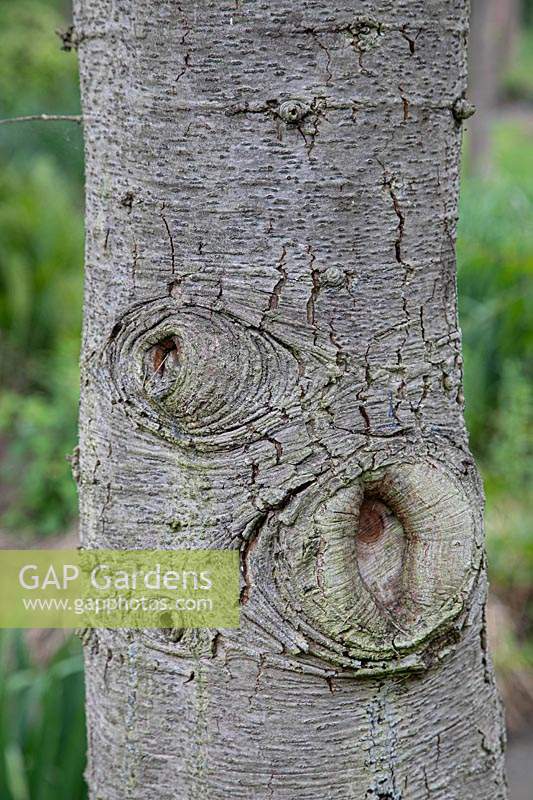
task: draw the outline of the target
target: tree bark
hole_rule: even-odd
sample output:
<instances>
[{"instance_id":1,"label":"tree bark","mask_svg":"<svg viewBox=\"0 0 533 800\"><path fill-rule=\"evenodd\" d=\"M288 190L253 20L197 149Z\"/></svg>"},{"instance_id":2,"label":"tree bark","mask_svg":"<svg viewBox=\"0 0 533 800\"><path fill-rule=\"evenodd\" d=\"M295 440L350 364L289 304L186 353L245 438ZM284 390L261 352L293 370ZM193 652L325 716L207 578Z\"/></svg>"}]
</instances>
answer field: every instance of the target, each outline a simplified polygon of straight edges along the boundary
<instances>
[{"instance_id":1,"label":"tree bark","mask_svg":"<svg viewBox=\"0 0 533 800\"><path fill-rule=\"evenodd\" d=\"M215 2L211 0L76 0L75 17L80 56L86 148L87 212L86 282L80 438L82 544L92 548L239 548L242 562L242 626L230 631L94 631L86 644L89 752L87 774L92 800L238 799L312 800L504 799L503 724L485 637L482 493L463 423L462 357L456 310L455 240L461 119L465 114L467 6L465 0L336 1Z\"/></svg>"}]
</instances>

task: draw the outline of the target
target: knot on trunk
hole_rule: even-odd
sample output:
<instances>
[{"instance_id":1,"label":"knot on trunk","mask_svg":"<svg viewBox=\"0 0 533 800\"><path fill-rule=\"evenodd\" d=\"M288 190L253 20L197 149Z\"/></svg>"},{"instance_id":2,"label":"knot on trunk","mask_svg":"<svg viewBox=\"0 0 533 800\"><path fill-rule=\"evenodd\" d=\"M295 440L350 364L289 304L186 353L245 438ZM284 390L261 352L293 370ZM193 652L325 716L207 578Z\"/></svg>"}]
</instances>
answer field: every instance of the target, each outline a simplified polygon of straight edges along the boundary
<instances>
[{"instance_id":1,"label":"knot on trunk","mask_svg":"<svg viewBox=\"0 0 533 800\"><path fill-rule=\"evenodd\" d=\"M289 100L282 103L279 108L279 116L288 124L297 124L303 120L310 112L310 107L306 104L299 100Z\"/></svg>"},{"instance_id":2,"label":"knot on trunk","mask_svg":"<svg viewBox=\"0 0 533 800\"><path fill-rule=\"evenodd\" d=\"M197 306L178 306L173 299L149 302L133 309L116 325L104 351L104 360L112 378L118 400L138 426L181 446L192 446L198 450L226 449L253 441L282 426L297 394L298 364L287 348L267 334L248 327L226 314Z\"/></svg>"},{"instance_id":3,"label":"knot on trunk","mask_svg":"<svg viewBox=\"0 0 533 800\"><path fill-rule=\"evenodd\" d=\"M453 105L452 110L453 115L456 121L460 123L474 115L476 111L476 107L465 98L461 97L456 100Z\"/></svg>"},{"instance_id":4,"label":"knot on trunk","mask_svg":"<svg viewBox=\"0 0 533 800\"><path fill-rule=\"evenodd\" d=\"M280 617L292 617L293 626L306 634L311 653L344 666L363 666L373 672L425 667L424 651L436 637L444 635L464 610L478 574L482 555L481 521L460 478L437 461L398 464L351 479L330 479L307 489L296 502L268 521L247 567L257 592L257 609L266 601L279 607ZM245 614L253 613L253 590ZM273 585L269 585L268 575L273 575Z\"/></svg>"},{"instance_id":5,"label":"knot on trunk","mask_svg":"<svg viewBox=\"0 0 533 800\"><path fill-rule=\"evenodd\" d=\"M352 38L354 44L359 51L365 51L375 47L378 43L379 39L383 34L383 24L373 17L368 15L361 14L355 16L354 20L348 27L348 31Z\"/></svg>"}]
</instances>

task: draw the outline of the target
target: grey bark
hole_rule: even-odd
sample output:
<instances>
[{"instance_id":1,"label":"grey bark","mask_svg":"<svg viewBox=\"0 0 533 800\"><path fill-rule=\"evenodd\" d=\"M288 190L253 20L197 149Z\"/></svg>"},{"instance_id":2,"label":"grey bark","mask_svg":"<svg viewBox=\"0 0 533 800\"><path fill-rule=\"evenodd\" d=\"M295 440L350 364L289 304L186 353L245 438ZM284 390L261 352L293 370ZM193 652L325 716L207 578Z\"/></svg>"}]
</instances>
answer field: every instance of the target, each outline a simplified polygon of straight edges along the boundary
<instances>
[{"instance_id":1,"label":"grey bark","mask_svg":"<svg viewBox=\"0 0 533 800\"><path fill-rule=\"evenodd\" d=\"M234 2L154 0L78 0L74 13L80 56L86 148L87 202L86 299L82 369L80 492L83 546L119 548L238 547L242 562L242 627L229 631L95 631L86 641L89 754L87 773L92 800L198 798L452 800L504 798L502 718L486 643L483 611L486 587L481 532L482 494L463 423L462 362L456 303L454 254L460 142L466 80L467 9L464 0L349 2Z\"/></svg>"}]
</instances>

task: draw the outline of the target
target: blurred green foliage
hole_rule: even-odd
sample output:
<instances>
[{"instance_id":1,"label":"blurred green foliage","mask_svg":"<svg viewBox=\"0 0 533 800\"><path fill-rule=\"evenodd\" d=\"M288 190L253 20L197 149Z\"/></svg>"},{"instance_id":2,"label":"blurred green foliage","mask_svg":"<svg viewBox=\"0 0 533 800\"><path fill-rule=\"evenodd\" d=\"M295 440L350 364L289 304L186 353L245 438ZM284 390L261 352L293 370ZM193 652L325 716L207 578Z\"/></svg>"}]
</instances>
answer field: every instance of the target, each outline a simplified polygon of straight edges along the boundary
<instances>
[{"instance_id":1,"label":"blurred green foliage","mask_svg":"<svg viewBox=\"0 0 533 800\"><path fill-rule=\"evenodd\" d=\"M3 383L18 388L38 387L46 388L53 375L47 360L66 345L71 348L78 343L81 318L83 239L82 216L77 193L50 159L39 155L29 163L14 165L0 173L0 322L2 333L0 344L0 376Z\"/></svg>"},{"instance_id":2,"label":"blurred green foliage","mask_svg":"<svg viewBox=\"0 0 533 800\"><path fill-rule=\"evenodd\" d=\"M533 113L531 118L499 122L493 132L493 168L489 178L464 180L461 193L458 256L459 301L465 364L466 415L473 449L482 469L487 497L486 519L490 577L499 590L509 594L530 587L533 570L533 538L530 531L533 513L533 150L530 144L533 130Z\"/></svg>"},{"instance_id":3,"label":"blurred green foliage","mask_svg":"<svg viewBox=\"0 0 533 800\"><path fill-rule=\"evenodd\" d=\"M522 6L524 22L528 25L533 25L533 0L522 0Z\"/></svg>"},{"instance_id":4,"label":"blurred green foliage","mask_svg":"<svg viewBox=\"0 0 533 800\"><path fill-rule=\"evenodd\" d=\"M37 666L32 659L21 631L3 630L0 635L0 797L4 800L84 800L86 792L83 776L85 761L85 734L83 664L79 641L71 639L60 649L45 667Z\"/></svg>"},{"instance_id":5,"label":"blurred green foliage","mask_svg":"<svg viewBox=\"0 0 533 800\"><path fill-rule=\"evenodd\" d=\"M75 60L65 61L65 55L61 50L55 32L66 28L68 23L65 14L68 4L59 0L8 0L0 5L0 50L2 54L0 65L0 79L3 85L2 98L3 110L14 112L26 104L36 103L40 105L44 99L61 104L69 101L78 106L77 67Z\"/></svg>"},{"instance_id":6,"label":"blurred green foliage","mask_svg":"<svg viewBox=\"0 0 533 800\"><path fill-rule=\"evenodd\" d=\"M0 436L6 448L6 455L0 462L0 476L4 490L0 510L0 525L43 535L63 530L76 515L76 495L65 453L72 451L76 440L78 378L77 366L81 317L83 229L81 208L75 192L51 160L39 155L30 165L10 166L0 177L0 379L4 390L0 397Z\"/></svg>"},{"instance_id":7,"label":"blurred green foliage","mask_svg":"<svg viewBox=\"0 0 533 800\"><path fill-rule=\"evenodd\" d=\"M76 54L61 51L59 39L55 32L68 28L68 20L65 15L69 5L65 0L1 0L0 9L0 118L46 113L80 114L80 108ZM2 170L12 159L19 163L45 154L71 180L81 185L83 173L83 146L80 126L66 122L43 123L32 122L21 125L7 125L2 128L0 150Z\"/></svg>"},{"instance_id":8,"label":"blurred green foliage","mask_svg":"<svg viewBox=\"0 0 533 800\"><path fill-rule=\"evenodd\" d=\"M21 534L43 536L65 530L76 518L76 491L65 455L73 450L76 440L78 379L77 366L81 320L83 237L81 132L76 124L30 122L0 127L0 382L4 390L0 394L0 482L0 527ZM0 4L0 117L37 113L78 113L79 95L75 54L62 52L55 31L67 26L59 0L9 0Z\"/></svg>"},{"instance_id":9,"label":"blurred green foliage","mask_svg":"<svg viewBox=\"0 0 533 800\"><path fill-rule=\"evenodd\" d=\"M533 376L533 327L532 322L533 290L533 154L528 126L518 123L500 123L494 132L494 165L490 178L464 180L461 191L458 248L460 314L464 340L465 370L465 388L467 399L467 420L474 449L485 461L491 450L490 444L498 429L500 442L507 408L501 392L508 393L508 383L519 384ZM533 130L533 116L529 126Z\"/></svg>"},{"instance_id":10,"label":"blurred green foliage","mask_svg":"<svg viewBox=\"0 0 533 800\"><path fill-rule=\"evenodd\" d=\"M516 52L509 69L507 73L504 77L503 88L508 99L523 102L533 103L533 30L526 29L520 32Z\"/></svg>"},{"instance_id":11,"label":"blurred green foliage","mask_svg":"<svg viewBox=\"0 0 533 800\"><path fill-rule=\"evenodd\" d=\"M42 390L23 393L16 391L5 391L0 394L0 434L6 437L7 446L0 464L0 479L8 498L1 520L4 527L26 537L45 536L63 531L73 524L77 509L77 493L66 454L72 452L76 438L78 394L77 346L67 348L64 343L47 360L47 368L50 372L48 383Z\"/></svg>"}]
</instances>

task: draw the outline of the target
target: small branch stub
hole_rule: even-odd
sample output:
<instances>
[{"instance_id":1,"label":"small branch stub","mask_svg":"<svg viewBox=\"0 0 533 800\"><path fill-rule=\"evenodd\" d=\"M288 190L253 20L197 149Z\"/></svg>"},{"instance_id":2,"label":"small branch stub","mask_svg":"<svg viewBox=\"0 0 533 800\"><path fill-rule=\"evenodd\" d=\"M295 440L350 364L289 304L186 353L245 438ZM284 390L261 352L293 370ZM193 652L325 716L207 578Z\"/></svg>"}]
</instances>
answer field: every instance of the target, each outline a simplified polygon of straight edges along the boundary
<instances>
[{"instance_id":1,"label":"small branch stub","mask_svg":"<svg viewBox=\"0 0 533 800\"><path fill-rule=\"evenodd\" d=\"M456 121L460 123L469 118L473 116L477 108L465 98L460 98L455 101L453 106L452 111L454 117Z\"/></svg>"},{"instance_id":2,"label":"small branch stub","mask_svg":"<svg viewBox=\"0 0 533 800\"><path fill-rule=\"evenodd\" d=\"M74 25L70 25L65 30L61 29L57 29L55 32L61 41L61 50L68 52L78 49L79 42L79 38L76 32Z\"/></svg>"},{"instance_id":3,"label":"small branch stub","mask_svg":"<svg viewBox=\"0 0 533 800\"><path fill-rule=\"evenodd\" d=\"M299 100L291 100L281 103L278 114L287 124L296 125L302 121L310 112L310 107L306 104Z\"/></svg>"}]
</instances>

